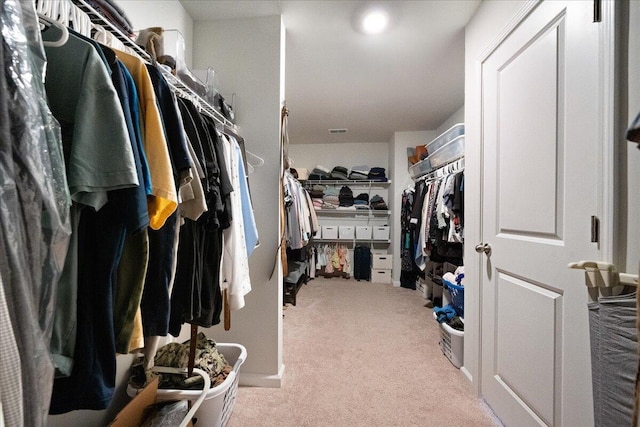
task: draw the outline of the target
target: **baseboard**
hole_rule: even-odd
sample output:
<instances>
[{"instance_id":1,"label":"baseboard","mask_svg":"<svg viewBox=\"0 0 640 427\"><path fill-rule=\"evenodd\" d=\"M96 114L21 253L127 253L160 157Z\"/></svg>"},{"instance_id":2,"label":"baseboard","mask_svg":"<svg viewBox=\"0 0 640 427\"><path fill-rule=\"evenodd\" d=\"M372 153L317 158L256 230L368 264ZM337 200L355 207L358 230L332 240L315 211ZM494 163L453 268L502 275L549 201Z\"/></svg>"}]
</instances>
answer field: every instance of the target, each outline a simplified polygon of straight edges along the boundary
<instances>
[{"instance_id":1,"label":"baseboard","mask_svg":"<svg viewBox=\"0 0 640 427\"><path fill-rule=\"evenodd\" d=\"M286 365L282 364L279 373L276 375L271 375L248 373L243 373L241 370L239 377L239 385L242 386L255 387L276 388L280 388L282 385L282 379L284 375L285 366Z\"/></svg>"},{"instance_id":2,"label":"baseboard","mask_svg":"<svg viewBox=\"0 0 640 427\"><path fill-rule=\"evenodd\" d=\"M469 371L463 366L460 369L461 373L463 374L470 384L474 383L473 382L473 377Z\"/></svg>"}]
</instances>

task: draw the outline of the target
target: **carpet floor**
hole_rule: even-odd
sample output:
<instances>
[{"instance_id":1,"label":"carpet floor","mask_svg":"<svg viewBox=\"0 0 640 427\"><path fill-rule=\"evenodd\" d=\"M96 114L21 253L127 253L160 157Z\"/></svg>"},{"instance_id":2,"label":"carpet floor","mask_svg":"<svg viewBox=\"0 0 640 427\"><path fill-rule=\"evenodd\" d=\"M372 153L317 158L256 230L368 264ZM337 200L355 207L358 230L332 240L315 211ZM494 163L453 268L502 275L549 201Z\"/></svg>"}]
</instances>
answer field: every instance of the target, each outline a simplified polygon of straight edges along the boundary
<instances>
[{"instance_id":1,"label":"carpet floor","mask_svg":"<svg viewBox=\"0 0 640 427\"><path fill-rule=\"evenodd\" d=\"M439 331L430 309L425 307L425 301L419 292L389 285L336 278L316 278L300 289L296 306L289 305L284 312L284 358L285 370L281 388L240 387L229 427L258 426L298 427L307 426L501 426L484 402L473 395L463 374L444 357L438 345Z\"/></svg>"}]
</instances>

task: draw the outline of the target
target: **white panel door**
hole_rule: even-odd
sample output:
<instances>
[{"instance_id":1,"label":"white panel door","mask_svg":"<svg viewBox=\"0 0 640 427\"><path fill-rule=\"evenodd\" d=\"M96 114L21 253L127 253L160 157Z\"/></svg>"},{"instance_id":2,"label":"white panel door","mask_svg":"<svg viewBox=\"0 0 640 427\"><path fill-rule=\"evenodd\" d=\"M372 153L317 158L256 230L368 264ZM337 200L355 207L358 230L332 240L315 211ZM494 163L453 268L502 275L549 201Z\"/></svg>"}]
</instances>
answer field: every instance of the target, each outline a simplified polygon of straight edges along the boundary
<instances>
[{"instance_id":1,"label":"white panel door","mask_svg":"<svg viewBox=\"0 0 640 427\"><path fill-rule=\"evenodd\" d=\"M593 24L593 3L576 1L547 1L539 3L482 61L482 142L483 146L482 241L490 246L491 254L482 254L481 329L481 394L506 426L588 426L593 424L592 396L586 289L582 283L582 276L566 268L569 262L584 259L601 259L597 245L590 242L590 218L597 213L598 164L599 106L599 24Z\"/></svg>"}]
</instances>

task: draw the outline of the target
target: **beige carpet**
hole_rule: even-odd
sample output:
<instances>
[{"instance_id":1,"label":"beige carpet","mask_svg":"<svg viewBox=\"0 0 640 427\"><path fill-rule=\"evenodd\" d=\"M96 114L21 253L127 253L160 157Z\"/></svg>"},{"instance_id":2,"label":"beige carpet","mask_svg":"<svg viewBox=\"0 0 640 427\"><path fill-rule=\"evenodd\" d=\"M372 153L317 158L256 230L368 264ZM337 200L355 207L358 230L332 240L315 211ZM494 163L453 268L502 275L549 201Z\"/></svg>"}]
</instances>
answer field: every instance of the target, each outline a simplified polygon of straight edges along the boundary
<instances>
[{"instance_id":1,"label":"beige carpet","mask_svg":"<svg viewBox=\"0 0 640 427\"><path fill-rule=\"evenodd\" d=\"M299 289L297 307L289 305L284 312L284 362L286 366L282 389L240 387L229 426L296 426L493 426L500 425L484 403L473 396L468 383L461 373L443 355L438 347L439 332L431 310L424 307L425 301L419 292L387 285L336 278L318 278ZM248 357L260 357L249 353Z\"/></svg>"}]
</instances>

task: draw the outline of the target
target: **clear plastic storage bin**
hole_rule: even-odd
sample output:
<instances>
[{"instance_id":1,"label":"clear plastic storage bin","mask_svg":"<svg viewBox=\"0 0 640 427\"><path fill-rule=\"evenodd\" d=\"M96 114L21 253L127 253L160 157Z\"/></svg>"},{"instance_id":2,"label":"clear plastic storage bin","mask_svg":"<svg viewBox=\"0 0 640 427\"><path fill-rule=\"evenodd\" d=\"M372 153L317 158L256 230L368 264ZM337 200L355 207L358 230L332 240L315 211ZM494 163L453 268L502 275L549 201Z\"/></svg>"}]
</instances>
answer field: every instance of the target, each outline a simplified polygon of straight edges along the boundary
<instances>
[{"instance_id":1,"label":"clear plastic storage bin","mask_svg":"<svg viewBox=\"0 0 640 427\"><path fill-rule=\"evenodd\" d=\"M426 145L428 156L434 153L442 147L459 136L464 135L465 130L464 123L460 123L451 127L451 128L444 132L428 144Z\"/></svg>"},{"instance_id":2,"label":"clear plastic storage bin","mask_svg":"<svg viewBox=\"0 0 640 427\"><path fill-rule=\"evenodd\" d=\"M464 155L464 146L465 136L463 135L457 137L441 147L436 151L429 155L430 164L431 168L436 168L444 164L460 158Z\"/></svg>"},{"instance_id":3,"label":"clear plastic storage bin","mask_svg":"<svg viewBox=\"0 0 640 427\"><path fill-rule=\"evenodd\" d=\"M430 159L428 157L414 164L409 167L409 174L412 179L424 175L432 170Z\"/></svg>"}]
</instances>

